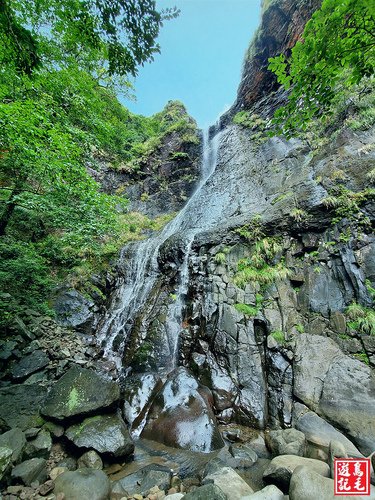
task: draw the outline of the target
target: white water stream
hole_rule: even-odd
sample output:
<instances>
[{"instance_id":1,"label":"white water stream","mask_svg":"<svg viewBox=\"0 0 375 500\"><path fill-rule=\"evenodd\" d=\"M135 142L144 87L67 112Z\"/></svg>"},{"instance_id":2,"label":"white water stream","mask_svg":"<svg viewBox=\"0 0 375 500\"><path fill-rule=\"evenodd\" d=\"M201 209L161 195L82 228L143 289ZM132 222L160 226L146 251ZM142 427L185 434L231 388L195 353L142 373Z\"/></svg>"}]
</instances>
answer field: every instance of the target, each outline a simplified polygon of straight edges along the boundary
<instances>
[{"instance_id":1,"label":"white water stream","mask_svg":"<svg viewBox=\"0 0 375 500\"><path fill-rule=\"evenodd\" d=\"M199 199L202 190L216 168L218 151L220 140L220 133L216 133L210 140L208 130L203 134L203 152L201 170L201 178L194 193L186 204L174 219L164 227L161 232L137 243L133 247L129 257L126 253L128 249L124 249L121 258L125 268L124 284L117 290L111 306L108 310L98 333L98 340L103 347L105 357L115 362L119 371L121 371L124 346L133 326L133 320L144 305L159 275L158 256L162 244L173 235L178 233L183 237L186 247L184 258L179 273L179 284L175 294L175 301L168 307L167 318L165 324L171 358L171 364L165 368L169 371L176 367L179 337L182 327L183 309L189 281L189 262L190 252L195 236L200 232L207 229L207 217L202 217L202 205L198 211L194 207Z\"/></svg>"}]
</instances>

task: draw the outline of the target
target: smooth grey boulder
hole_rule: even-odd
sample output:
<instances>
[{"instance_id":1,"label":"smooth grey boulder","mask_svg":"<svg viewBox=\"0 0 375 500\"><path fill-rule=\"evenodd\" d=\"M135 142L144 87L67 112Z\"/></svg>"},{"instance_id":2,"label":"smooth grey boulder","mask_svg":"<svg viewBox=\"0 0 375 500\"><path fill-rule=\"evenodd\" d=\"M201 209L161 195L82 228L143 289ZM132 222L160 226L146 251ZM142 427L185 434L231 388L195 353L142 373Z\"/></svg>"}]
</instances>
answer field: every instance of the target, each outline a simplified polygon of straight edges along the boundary
<instances>
[{"instance_id":1,"label":"smooth grey boulder","mask_svg":"<svg viewBox=\"0 0 375 500\"><path fill-rule=\"evenodd\" d=\"M90 468L100 470L104 469L103 468L103 463L101 458L94 450L90 450L82 455L78 460L77 464L79 469L84 468Z\"/></svg>"},{"instance_id":2,"label":"smooth grey boulder","mask_svg":"<svg viewBox=\"0 0 375 500\"><path fill-rule=\"evenodd\" d=\"M328 460L329 445L331 441L340 442L344 448L348 456L358 457L362 455L352 442L334 427L304 405L296 402L294 406L293 421L295 428L304 433L307 441L307 449L306 453L309 458L320 459L324 461Z\"/></svg>"},{"instance_id":3,"label":"smooth grey boulder","mask_svg":"<svg viewBox=\"0 0 375 500\"><path fill-rule=\"evenodd\" d=\"M182 500L180 499L184 498L184 494L180 493L175 493L173 494L167 495L164 500Z\"/></svg>"},{"instance_id":4,"label":"smooth grey boulder","mask_svg":"<svg viewBox=\"0 0 375 500\"><path fill-rule=\"evenodd\" d=\"M40 427L44 421L41 417L39 411L45 399L47 391L44 387L36 385L14 385L0 389L0 421L4 422L6 430L13 428L19 428L23 430L34 427Z\"/></svg>"},{"instance_id":5,"label":"smooth grey boulder","mask_svg":"<svg viewBox=\"0 0 375 500\"><path fill-rule=\"evenodd\" d=\"M25 357L21 358L21 360L14 364L11 370L11 376L16 380L24 378L40 370L45 367L49 364L49 358L45 352L41 350L36 350Z\"/></svg>"},{"instance_id":6,"label":"smooth grey boulder","mask_svg":"<svg viewBox=\"0 0 375 500\"><path fill-rule=\"evenodd\" d=\"M249 495L253 492L252 488L247 484L235 470L230 467L224 467L206 476L203 481L203 484L207 484L212 483L219 487L227 496L231 500L241 500L243 496Z\"/></svg>"},{"instance_id":7,"label":"smooth grey boulder","mask_svg":"<svg viewBox=\"0 0 375 500\"><path fill-rule=\"evenodd\" d=\"M109 407L119 400L120 394L119 386L115 382L106 379L92 370L82 368L75 366L67 371L54 385L48 395L41 412L48 417L61 420L78 415L85 415L98 410Z\"/></svg>"},{"instance_id":8,"label":"smooth grey boulder","mask_svg":"<svg viewBox=\"0 0 375 500\"><path fill-rule=\"evenodd\" d=\"M36 438L28 442L25 448L25 456L28 458L33 458L35 457L48 459L49 457L52 446L52 440L50 434L47 430L42 429L37 435Z\"/></svg>"},{"instance_id":9,"label":"smooth grey boulder","mask_svg":"<svg viewBox=\"0 0 375 500\"><path fill-rule=\"evenodd\" d=\"M289 496L290 500L335 500L339 499L349 500L354 498L360 500L375 500L375 488L371 486L371 492L370 496L334 496L334 480L330 478L321 475L307 467L303 466L304 467L297 467L293 473L290 481Z\"/></svg>"},{"instance_id":10,"label":"smooth grey boulder","mask_svg":"<svg viewBox=\"0 0 375 500\"><path fill-rule=\"evenodd\" d=\"M107 453L117 457L123 457L131 454L134 450L134 444L126 427L124 422L118 414L100 415L87 418L80 423L73 425L67 429L65 434L67 438L80 448L84 448L93 449L100 453Z\"/></svg>"},{"instance_id":11,"label":"smooth grey boulder","mask_svg":"<svg viewBox=\"0 0 375 500\"><path fill-rule=\"evenodd\" d=\"M305 435L301 432L292 428L291 429L277 430L272 430L265 433L265 441L268 448L274 456L281 455L291 455L304 456L305 453L306 443Z\"/></svg>"},{"instance_id":12,"label":"smooth grey boulder","mask_svg":"<svg viewBox=\"0 0 375 500\"><path fill-rule=\"evenodd\" d=\"M274 484L281 489L284 493L288 493L289 484L293 471L299 466L305 466L324 477L330 477L330 467L325 463L321 461L294 455L282 455L276 457L272 460L263 474L263 479L266 484Z\"/></svg>"},{"instance_id":13,"label":"smooth grey boulder","mask_svg":"<svg viewBox=\"0 0 375 500\"><path fill-rule=\"evenodd\" d=\"M160 490L169 490L172 474L170 469L165 467L152 464L141 469L136 472L125 477L115 482L113 487L118 489L125 496L132 496L135 494L139 494L145 496L147 495L149 490L155 486L159 487Z\"/></svg>"},{"instance_id":14,"label":"smooth grey boulder","mask_svg":"<svg viewBox=\"0 0 375 500\"><path fill-rule=\"evenodd\" d=\"M20 481L27 486L30 486L33 482L37 481L40 483L44 482L47 478L47 469L46 467L47 463L45 459L39 458L34 458L29 460L25 461L14 467L11 473L12 480L16 481Z\"/></svg>"},{"instance_id":15,"label":"smooth grey boulder","mask_svg":"<svg viewBox=\"0 0 375 500\"><path fill-rule=\"evenodd\" d=\"M0 447L0 482L3 478L5 474L6 475L9 469L12 462L12 457L13 451L9 448L5 447L1 446L3 447Z\"/></svg>"},{"instance_id":16,"label":"smooth grey boulder","mask_svg":"<svg viewBox=\"0 0 375 500\"><path fill-rule=\"evenodd\" d=\"M202 385L190 374L186 368L180 367L169 374L168 378L162 389L154 399L147 417L147 421L141 436L164 444L172 447L188 449L192 451L207 452L223 447L224 443L217 425L212 408L213 401L211 392L208 388Z\"/></svg>"},{"instance_id":17,"label":"smooth grey boulder","mask_svg":"<svg viewBox=\"0 0 375 500\"><path fill-rule=\"evenodd\" d=\"M348 434L364 455L369 455L375 448L375 374L372 369L359 361L343 354L334 341L329 338L305 334L301 334L296 341L296 348L294 360L294 395L311 409L342 429Z\"/></svg>"},{"instance_id":18,"label":"smooth grey boulder","mask_svg":"<svg viewBox=\"0 0 375 500\"><path fill-rule=\"evenodd\" d=\"M183 498L183 500L227 500L233 498L227 496L221 489L220 487L215 484L208 484L198 488L194 491L186 494Z\"/></svg>"},{"instance_id":19,"label":"smooth grey boulder","mask_svg":"<svg viewBox=\"0 0 375 500\"><path fill-rule=\"evenodd\" d=\"M73 471L67 471L57 477L55 481L55 486L53 492L56 496L59 494L64 494L64 500L109 500L110 496L110 481L106 474L102 471L89 468L84 468Z\"/></svg>"},{"instance_id":20,"label":"smooth grey boulder","mask_svg":"<svg viewBox=\"0 0 375 500\"><path fill-rule=\"evenodd\" d=\"M256 492L251 495L243 497L241 500L284 500L284 496L283 492L274 485L269 485L267 486L261 490Z\"/></svg>"},{"instance_id":21,"label":"smooth grey boulder","mask_svg":"<svg viewBox=\"0 0 375 500\"><path fill-rule=\"evenodd\" d=\"M22 459L26 444L26 438L24 434L21 429L15 428L8 431L0 436L0 447L8 448L12 450L12 460L13 464L19 463Z\"/></svg>"}]
</instances>

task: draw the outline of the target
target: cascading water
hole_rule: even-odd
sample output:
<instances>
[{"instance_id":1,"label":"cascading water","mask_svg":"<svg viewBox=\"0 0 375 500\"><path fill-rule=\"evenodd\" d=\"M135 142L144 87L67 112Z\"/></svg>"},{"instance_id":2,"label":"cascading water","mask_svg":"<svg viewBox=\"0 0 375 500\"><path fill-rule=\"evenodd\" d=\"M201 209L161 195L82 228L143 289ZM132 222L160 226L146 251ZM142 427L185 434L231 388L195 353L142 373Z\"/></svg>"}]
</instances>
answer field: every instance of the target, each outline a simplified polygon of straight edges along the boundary
<instances>
[{"instance_id":1,"label":"cascading water","mask_svg":"<svg viewBox=\"0 0 375 500\"><path fill-rule=\"evenodd\" d=\"M179 334L181 329L185 297L188 289L189 273L189 258L192 245L196 235L207 228L207 217L202 217L202 206L198 200L203 189L216 167L218 151L220 140L220 134L215 128L213 138L210 139L208 129L203 136L203 153L201 171L201 179L194 193L187 203L175 218L158 234L124 249L121 256L125 269L123 285L119 287L115 295L98 333L98 339L104 349L105 357L115 362L118 370L122 371L122 359L127 339L134 325L134 319L145 303L160 273L157 259L162 244L173 235L180 233L183 237L186 247L183 261L179 271L179 284L175 294L175 301L169 306L165 325L170 354L167 366L163 367L169 371L176 366Z\"/></svg>"}]
</instances>

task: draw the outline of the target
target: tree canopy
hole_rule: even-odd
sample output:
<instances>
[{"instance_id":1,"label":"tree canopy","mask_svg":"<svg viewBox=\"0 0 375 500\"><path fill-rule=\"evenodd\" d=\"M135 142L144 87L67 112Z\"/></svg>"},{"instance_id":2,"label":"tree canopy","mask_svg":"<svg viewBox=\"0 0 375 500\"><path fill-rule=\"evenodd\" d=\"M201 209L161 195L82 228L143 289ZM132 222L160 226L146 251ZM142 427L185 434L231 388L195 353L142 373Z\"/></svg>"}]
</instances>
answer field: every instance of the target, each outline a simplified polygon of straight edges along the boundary
<instances>
[{"instance_id":1,"label":"tree canopy","mask_svg":"<svg viewBox=\"0 0 375 500\"><path fill-rule=\"evenodd\" d=\"M112 76L136 75L138 66L153 59L153 55L160 50L156 40L164 20L174 17L179 13L175 7L160 11L156 9L155 0L63 0L0 0L0 63L8 65L13 62L18 72L29 74L42 65L52 67L65 67L72 63L99 78L107 75Z\"/></svg>"},{"instance_id":2,"label":"tree canopy","mask_svg":"<svg viewBox=\"0 0 375 500\"><path fill-rule=\"evenodd\" d=\"M375 3L367 0L323 0L321 8L315 12L305 28L301 40L296 43L289 58L282 54L270 60L269 69L275 73L280 84L289 91L287 104L276 111L274 121L281 131L289 135L305 129L311 118L325 115L329 110L329 106L337 93L359 83L365 77L374 76L375 58Z\"/></svg>"}]
</instances>

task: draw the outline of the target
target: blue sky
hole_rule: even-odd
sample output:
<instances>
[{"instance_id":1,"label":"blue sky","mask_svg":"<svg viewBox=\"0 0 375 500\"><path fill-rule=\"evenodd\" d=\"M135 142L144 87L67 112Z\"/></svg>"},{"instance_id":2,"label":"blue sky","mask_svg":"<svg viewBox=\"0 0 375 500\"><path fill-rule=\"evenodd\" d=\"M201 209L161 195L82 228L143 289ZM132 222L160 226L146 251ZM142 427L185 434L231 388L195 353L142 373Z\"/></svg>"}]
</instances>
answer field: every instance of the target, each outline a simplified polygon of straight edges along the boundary
<instances>
[{"instance_id":1,"label":"blue sky","mask_svg":"<svg viewBox=\"0 0 375 500\"><path fill-rule=\"evenodd\" d=\"M137 102L126 100L122 101L132 112L149 116L161 110L168 100L177 99L183 101L189 112L202 128L214 123L217 117L234 102L240 79L242 64L245 52L258 25L260 17L260 0L157 0L158 7L163 8L176 5L181 11L179 18L165 22L158 40L161 47L161 54L156 54L154 62L140 68L139 75L134 83Z\"/></svg>"}]
</instances>

